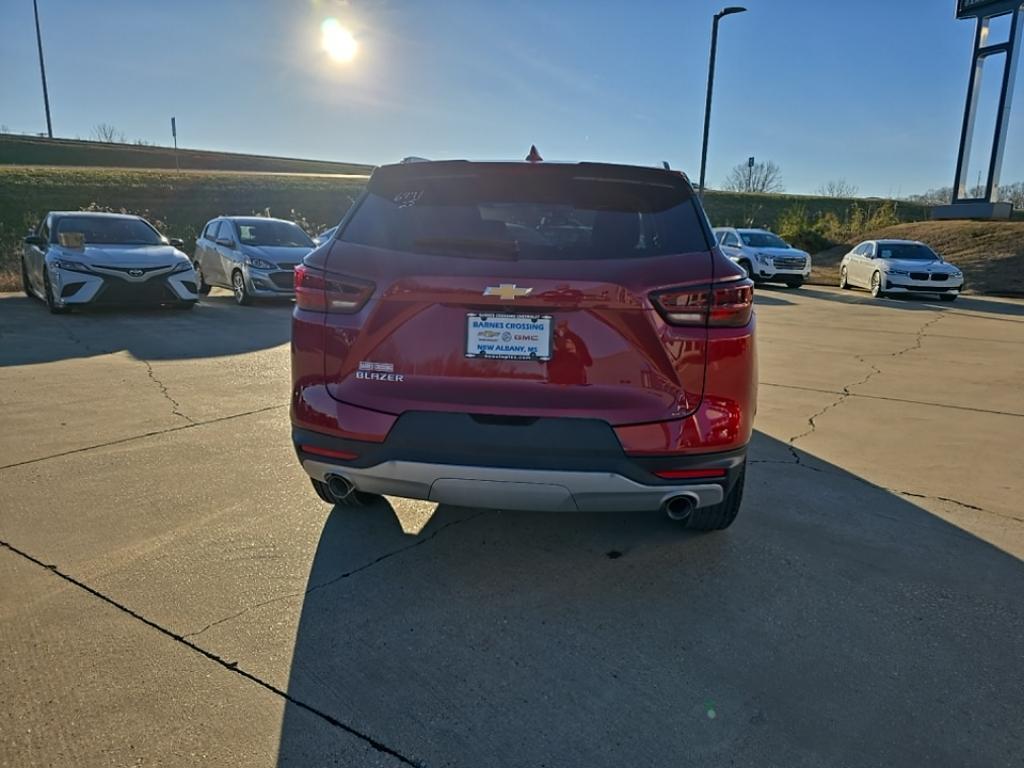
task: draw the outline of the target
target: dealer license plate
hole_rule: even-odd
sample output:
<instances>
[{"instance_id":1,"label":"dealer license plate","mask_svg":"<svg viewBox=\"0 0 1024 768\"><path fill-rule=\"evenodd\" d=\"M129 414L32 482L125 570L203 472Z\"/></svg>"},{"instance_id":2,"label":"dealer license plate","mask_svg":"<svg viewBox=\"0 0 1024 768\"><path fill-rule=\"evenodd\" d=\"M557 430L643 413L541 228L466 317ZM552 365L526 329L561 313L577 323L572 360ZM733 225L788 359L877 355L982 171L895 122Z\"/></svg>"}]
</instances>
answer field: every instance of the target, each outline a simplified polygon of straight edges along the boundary
<instances>
[{"instance_id":1,"label":"dealer license plate","mask_svg":"<svg viewBox=\"0 0 1024 768\"><path fill-rule=\"evenodd\" d=\"M466 357L511 360L531 360L548 361L551 356L551 317L504 314L479 314L469 313L467 317L467 334Z\"/></svg>"}]
</instances>

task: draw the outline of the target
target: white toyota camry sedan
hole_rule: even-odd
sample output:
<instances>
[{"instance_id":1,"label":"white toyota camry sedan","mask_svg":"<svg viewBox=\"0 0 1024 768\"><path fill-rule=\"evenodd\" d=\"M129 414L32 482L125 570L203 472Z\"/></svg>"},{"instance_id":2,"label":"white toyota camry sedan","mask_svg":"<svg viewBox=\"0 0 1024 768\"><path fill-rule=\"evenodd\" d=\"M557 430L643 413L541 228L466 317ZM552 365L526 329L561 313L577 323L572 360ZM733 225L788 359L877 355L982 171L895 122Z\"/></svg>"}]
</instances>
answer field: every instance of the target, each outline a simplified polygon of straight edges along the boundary
<instances>
[{"instance_id":1,"label":"white toyota camry sedan","mask_svg":"<svg viewBox=\"0 0 1024 768\"><path fill-rule=\"evenodd\" d=\"M954 301L963 289L965 279L960 269L943 259L928 246L921 242L901 240L878 240L862 242L841 260L839 286L844 289L855 287L867 289L876 297L892 294L924 293L937 295L942 301Z\"/></svg>"},{"instance_id":2,"label":"white toyota camry sedan","mask_svg":"<svg viewBox=\"0 0 1024 768\"><path fill-rule=\"evenodd\" d=\"M25 294L43 299L54 313L68 312L72 307L99 305L170 305L190 309L198 300L196 275L191 260L179 249L183 244L178 240L167 240L148 222L139 216L88 212L51 212L45 216L34 232L25 238L22 259L22 278Z\"/></svg>"}]
</instances>

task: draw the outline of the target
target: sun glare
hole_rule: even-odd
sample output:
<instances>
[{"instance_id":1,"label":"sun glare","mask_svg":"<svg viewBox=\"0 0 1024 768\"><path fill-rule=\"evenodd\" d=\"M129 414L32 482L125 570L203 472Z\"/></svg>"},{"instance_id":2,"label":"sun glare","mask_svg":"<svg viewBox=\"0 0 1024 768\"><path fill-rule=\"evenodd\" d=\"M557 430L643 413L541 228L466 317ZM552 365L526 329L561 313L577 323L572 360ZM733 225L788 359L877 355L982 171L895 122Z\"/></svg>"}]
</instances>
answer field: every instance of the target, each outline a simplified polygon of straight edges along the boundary
<instances>
[{"instance_id":1,"label":"sun glare","mask_svg":"<svg viewBox=\"0 0 1024 768\"><path fill-rule=\"evenodd\" d=\"M321 43L324 50L334 61L342 63L352 61L358 52L358 43L350 31L334 18L328 18L321 23Z\"/></svg>"}]
</instances>

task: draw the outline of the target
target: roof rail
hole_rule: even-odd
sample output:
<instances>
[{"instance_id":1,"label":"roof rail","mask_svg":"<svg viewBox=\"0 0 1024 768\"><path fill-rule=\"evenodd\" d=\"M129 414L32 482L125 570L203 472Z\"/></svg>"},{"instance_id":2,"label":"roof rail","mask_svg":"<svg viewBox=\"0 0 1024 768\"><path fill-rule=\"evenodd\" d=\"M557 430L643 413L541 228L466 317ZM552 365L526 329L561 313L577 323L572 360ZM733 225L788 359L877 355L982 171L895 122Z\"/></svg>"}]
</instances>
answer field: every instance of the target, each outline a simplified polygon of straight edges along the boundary
<instances>
[{"instance_id":1,"label":"roof rail","mask_svg":"<svg viewBox=\"0 0 1024 768\"><path fill-rule=\"evenodd\" d=\"M415 163L426 162L430 162L430 160L426 158L415 156L409 156L400 160L401 164Z\"/></svg>"}]
</instances>

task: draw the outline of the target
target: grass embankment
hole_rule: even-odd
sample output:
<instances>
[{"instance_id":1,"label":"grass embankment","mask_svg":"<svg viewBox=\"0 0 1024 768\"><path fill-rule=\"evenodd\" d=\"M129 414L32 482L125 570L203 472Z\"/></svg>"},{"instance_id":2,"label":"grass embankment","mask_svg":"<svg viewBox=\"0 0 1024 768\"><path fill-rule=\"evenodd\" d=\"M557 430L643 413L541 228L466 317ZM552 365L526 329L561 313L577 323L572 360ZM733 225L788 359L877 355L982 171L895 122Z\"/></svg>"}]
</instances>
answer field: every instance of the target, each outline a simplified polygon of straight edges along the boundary
<instances>
[{"instance_id":1,"label":"grass embankment","mask_svg":"<svg viewBox=\"0 0 1024 768\"><path fill-rule=\"evenodd\" d=\"M13 165L81 167L176 169L175 150L167 147L19 136L0 134L0 165ZM372 167L368 165L188 149L182 148L177 151L177 160L182 170L233 171L275 173L305 173L360 174L369 173Z\"/></svg>"},{"instance_id":2,"label":"grass embankment","mask_svg":"<svg viewBox=\"0 0 1024 768\"><path fill-rule=\"evenodd\" d=\"M930 208L921 204L877 199L830 198L824 197L777 194L753 194L709 191L705 194L704 205L713 226L766 227L778 232L782 223L796 211L809 221L815 221L830 216L838 220L848 220L852 209L858 208L867 219L881 207L889 209L897 221L906 222L919 221L929 218Z\"/></svg>"},{"instance_id":3,"label":"grass embankment","mask_svg":"<svg viewBox=\"0 0 1024 768\"><path fill-rule=\"evenodd\" d=\"M867 233L857 241L886 238L916 240L927 244L963 271L968 292L1016 295L1024 295L1024 222L926 221L917 223L901 224ZM849 243L826 250L813 256L812 283L838 285L839 265L843 256L858 243Z\"/></svg>"},{"instance_id":4,"label":"grass embankment","mask_svg":"<svg viewBox=\"0 0 1024 768\"><path fill-rule=\"evenodd\" d=\"M362 187L363 181L327 177L112 169L25 168L0 166L0 290L14 290L20 287L18 268L22 238L28 229L36 224L44 213L51 210L76 210L91 207L101 210L125 210L145 216L169 237L182 237L190 254L196 236L208 219L224 214L249 214L269 211L270 215L297 220L313 233L338 222Z\"/></svg>"}]
</instances>

